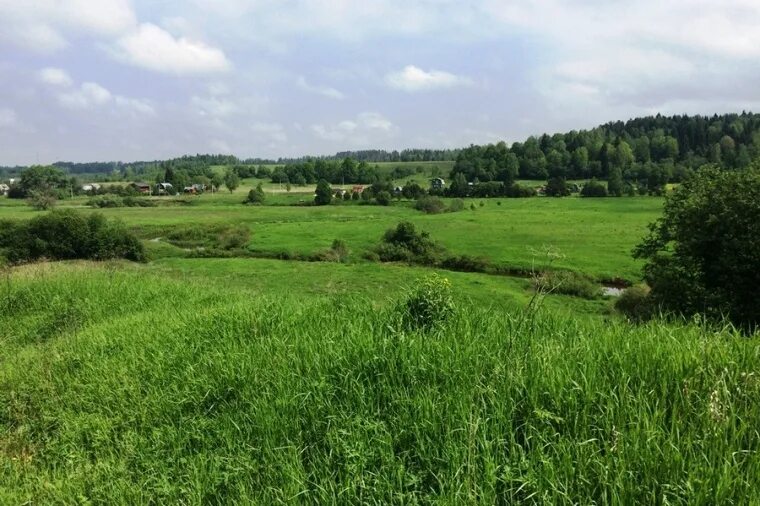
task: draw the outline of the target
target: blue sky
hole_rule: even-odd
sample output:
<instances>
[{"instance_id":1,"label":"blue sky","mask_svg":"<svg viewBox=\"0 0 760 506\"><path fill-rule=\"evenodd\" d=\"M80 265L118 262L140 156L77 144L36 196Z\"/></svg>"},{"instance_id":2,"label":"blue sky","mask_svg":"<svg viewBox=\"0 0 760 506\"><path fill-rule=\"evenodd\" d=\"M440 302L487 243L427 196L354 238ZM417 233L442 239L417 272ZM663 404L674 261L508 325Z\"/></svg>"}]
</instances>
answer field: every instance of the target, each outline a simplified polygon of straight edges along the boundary
<instances>
[{"instance_id":1,"label":"blue sky","mask_svg":"<svg viewBox=\"0 0 760 506\"><path fill-rule=\"evenodd\" d=\"M474 143L521 140L532 134L587 128L606 121L657 113L717 113L760 109L760 2L753 0L643 0L636 2L585 0L539 0L528 2L445 0L185 0L0 0L0 165L76 161L156 159L200 152L231 153L245 158L328 154L347 149L427 147L459 147Z\"/></svg>"}]
</instances>

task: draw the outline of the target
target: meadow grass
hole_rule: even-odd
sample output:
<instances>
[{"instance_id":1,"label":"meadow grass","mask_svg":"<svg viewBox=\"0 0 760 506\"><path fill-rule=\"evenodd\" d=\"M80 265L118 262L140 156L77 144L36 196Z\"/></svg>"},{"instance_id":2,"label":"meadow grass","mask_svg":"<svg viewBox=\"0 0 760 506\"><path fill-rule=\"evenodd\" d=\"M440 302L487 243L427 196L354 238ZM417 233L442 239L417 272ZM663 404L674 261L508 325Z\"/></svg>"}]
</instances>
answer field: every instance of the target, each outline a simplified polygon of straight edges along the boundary
<instances>
[{"instance_id":1,"label":"meadow grass","mask_svg":"<svg viewBox=\"0 0 760 506\"><path fill-rule=\"evenodd\" d=\"M188 198L190 205L164 206L149 208L119 208L98 210L107 216L121 219L147 240L157 238L176 227L192 225L200 227L223 223L248 225L252 232L249 249L260 252L312 254L329 246L335 238L345 241L354 253L353 260L376 246L385 230L405 220L428 232L453 254L483 257L494 263L517 269L528 270L545 260L543 251L548 248L558 250L563 255L553 263L555 267L578 271L599 279L623 278L634 283L640 276L641 263L631 258L631 251L646 233L648 224L661 214L662 199L649 197L592 199L571 198L495 199L467 199L465 211L435 215L426 215L411 208L411 202L395 202L389 207L348 204L318 207L287 205L312 197L301 194L278 194L272 197L280 205L246 206L240 204L247 190L243 188L231 195L227 192ZM31 208L5 205L9 199L0 199L0 218L27 219L35 215ZM85 212L90 212L82 199L61 205L75 205ZM471 202L476 205L474 212L468 208Z\"/></svg>"},{"instance_id":2,"label":"meadow grass","mask_svg":"<svg viewBox=\"0 0 760 506\"><path fill-rule=\"evenodd\" d=\"M402 331L397 304L375 305L371 299L355 296L262 296L230 283L218 285L197 278L177 279L158 270L115 263L70 263L15 267L0 292L0 503L212 503L471 504L478 503L609 504L744 504L760 502L758 342L725 329L715 331L693 323L661 322L635 327L621 322L562 317L548 311L526 312L521 304L493 309L459 300L456 315L443 329L427 332Z\"/></svg>"}]
</instances>

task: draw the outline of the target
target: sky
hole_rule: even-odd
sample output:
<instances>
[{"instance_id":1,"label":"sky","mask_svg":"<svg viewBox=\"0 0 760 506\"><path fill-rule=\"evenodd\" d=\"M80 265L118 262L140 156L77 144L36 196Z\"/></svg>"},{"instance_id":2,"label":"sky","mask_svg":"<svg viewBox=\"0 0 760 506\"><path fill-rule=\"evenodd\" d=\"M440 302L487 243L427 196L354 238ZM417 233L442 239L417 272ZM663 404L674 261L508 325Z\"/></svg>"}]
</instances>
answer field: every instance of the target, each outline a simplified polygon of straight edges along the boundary
<instances>
[{"instance_id":1,"label":"sky","mask_svg":"<svg viewBox=\"0 0 760 506\"><path fill-rule=\"evenodd\" d=\"M590 128L601 123L652 114L706 114L760 110L760 0L543 0L525 1L487 0L0 0L0 165L77 161L152 160L197 153L218 153L267 158L330 154L344 150L464 147L472 143L524 140L529 135Z\"/></svg>"}]
</instances>

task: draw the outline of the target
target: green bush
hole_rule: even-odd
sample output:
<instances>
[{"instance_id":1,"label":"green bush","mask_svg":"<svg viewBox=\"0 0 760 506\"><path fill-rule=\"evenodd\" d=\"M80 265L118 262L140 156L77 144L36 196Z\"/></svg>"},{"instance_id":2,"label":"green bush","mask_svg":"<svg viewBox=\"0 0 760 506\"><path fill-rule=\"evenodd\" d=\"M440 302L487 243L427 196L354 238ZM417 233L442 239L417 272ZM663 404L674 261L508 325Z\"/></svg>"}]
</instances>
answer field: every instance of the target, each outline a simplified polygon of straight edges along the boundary
<instances>
[{"instance_id":1,"label":"green bush","mask_svg":"<svg viewBox=\"0 0 760 506\"><path fill-rule=\"evenodd\" d=\"M256 188L250 190L245 201L244 202L245 204L260 205L265 202L266 196L261 183L259 183Z\"/></svg>"},{"instance_id":2,"label":"green bush","mask_svg":"<svg viewBox=\"0 0 760 506\"><path fill-rule=\"evenodd\" d=\"M413 223L407 222L400 222L396 228L387 230L383 237L383 241L376 249L381 262L400 261L430 265L438 263L438 257L443 249L429 238L429 233L422 231L417 231Z\"/></svg>"},{"instance_id":3,"label":"green bush","mask_svg":"<svg viewBox=\"0 0 760 506\"><path fill-rule=\"evenodd\" d=\"M390 193L386 191L381 191L375 197L378 204L383 206L387 206L391 203L392 197Z\"/></svg>"},{"instance_id":4,"label":"green bush","mask_svg":"<svg viewBox=\"0 0 760 506\"><path fill-rule=\"evenodd\" d=\"M623 314L631 320L636 321L642 321L651 317L654 313L652 300L649 298L650 290L647 285L642 284L630 287L625 290L616 301L614 306L616 310Z\"/></svg>"},{"instance_id":5,"label":"green bush","mask_svg":"<svg viewBox=\"0 0 760 506\"><path fill-rule=\"evenodd\" d=\"M463 199L459 198L456 198L451 201L449 205L448 210L450 212L455 212L462 211L464 208L464 203Z\"/></svg>"},{"instance_id":6,"label":"green bush","mask_svg":"<svg viewBox=\"0 0 760 506\"><path fill-rule=\"evenodd\" d=\"M431 196L425 196L418 199L414 204L414 208L427 214L438 214L444 212L446 208L445 202L441 199L437 197Z\"/></svg>"},{"instance_id":7,"label":"green bush","mask_svg":"<svg viewBox=\"0 0 760 506\"><path fill-rule=\"evenodd\" d=\"M547 271L542 273L533 279L534 289L547 292L575 296L587 299L593 299L599 296L601 290L599 284L595 282L592 278L582 274L570 271L556 270L558 271Z\"/></svg>"},{"instance_id":8,"label":"green bush","mask_svg":"<svg viewBox=\"0 0 760 506\"><path fill-rule=\"evenodd\" d=\"M14 224L3 224L2 228L7 228L6 232L0 235L0 248L8 260L15 263L21 263L46 258L55 260L84 259L102 260L116 258L123 258L135 261L145 261L146 257L142 243L121 224L117 222L109 222L101 214L83 215L69 209L53 211L25 222Z\"/></svg>"},{"instance_id":9,"label":"green bush","mask_svg":"<svg viewBox=\"0 0 760 506\"><path fill-rule=\"evenodd\" d=\"M585 184L582 189L580 193L580 197L608 197L607 187L603 183L599 182L595 179L592 179Z\"/></svg>"},{"instance_id":10,"label":"green bush","mask_svg":"<svg viewBox=\"0 0 760 506\"><path fill-rule=\"evenodd\" d=\"M408 295L403 305L403 321L406 327L412 329L426 329L443 328L455 312L455 308L449 279L433 274L418 282L415 287Z\"/></svg>"},{"instance_id":11,"label":"green bush","mask_svg":"<svg viewBox=\"0 0 760 506\"><path fill-rule=\"evenodd\" d=\"M225 250L239 249L244 247L250 240L250 230L248 226L240 223L239 225L231 226L227 228L218 234L217 239L218 245Z\"/></svg>"}]
</instances>

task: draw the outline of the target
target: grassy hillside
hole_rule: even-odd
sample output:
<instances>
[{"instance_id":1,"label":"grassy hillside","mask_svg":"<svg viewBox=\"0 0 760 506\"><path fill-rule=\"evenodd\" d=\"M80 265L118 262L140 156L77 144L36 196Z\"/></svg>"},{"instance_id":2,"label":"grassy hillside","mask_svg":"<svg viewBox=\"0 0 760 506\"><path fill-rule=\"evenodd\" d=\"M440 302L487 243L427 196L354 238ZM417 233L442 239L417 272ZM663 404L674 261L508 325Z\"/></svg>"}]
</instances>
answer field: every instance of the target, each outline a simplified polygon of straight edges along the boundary
<instances>
[{"instance_id":1,"label":"grassy hillside","mask_svg":"<svg viewBox=\"0 0 760 506\"><path fill-rule=\"evenodd\" d=\"M398 293L382 307L362 297L290 294L267 298L239 284L207 282L202 276L177 279L155 266L75 263L19 267L4 281L0 299L0 503L104 502L109 503L492 503L496 502L725 504L760 502L758 343L726 332L713 332L693 324L660 322L636 328L619 322L562 317L550 312L526 313L519 301L488 310L457 297L457 314L444 331L406 333L399 328Z\"/></svg>"}]
</instances>

